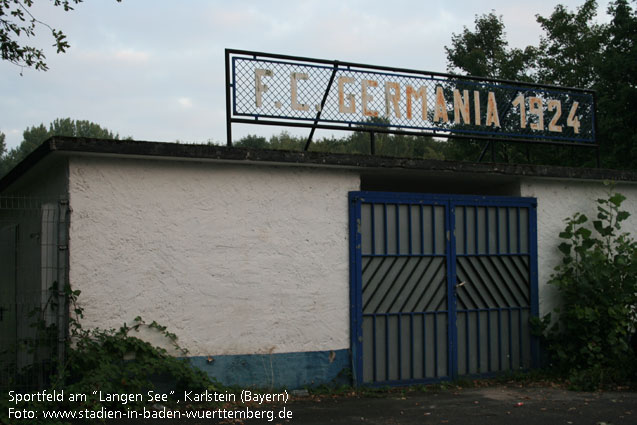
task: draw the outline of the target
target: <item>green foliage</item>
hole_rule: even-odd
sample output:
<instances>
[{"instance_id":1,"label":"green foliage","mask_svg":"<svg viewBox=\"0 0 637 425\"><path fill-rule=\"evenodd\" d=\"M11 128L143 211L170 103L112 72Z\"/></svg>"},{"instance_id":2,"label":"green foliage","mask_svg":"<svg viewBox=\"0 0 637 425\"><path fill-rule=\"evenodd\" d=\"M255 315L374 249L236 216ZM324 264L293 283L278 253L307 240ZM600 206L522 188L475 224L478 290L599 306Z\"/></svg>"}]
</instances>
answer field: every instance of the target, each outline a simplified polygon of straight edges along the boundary
<instances>
[{"instance_id":1,"label":"green foliage","mask_svg":"<svg viewBox=\"0 0 637 425\"><path fill-rule=\"evenodd\" d=\"M380 134L376 133L375 138L375 154L381 156L432 159L444 159L443 151L445 143L426 137ZM370 136L368 132L356 131L342 138L324 138L313 141L309 147L309 151L349 154L370 154ZM284 131L278 135L274 135L267 139L261 136L251 135L246 136L234 143L235 147L297 151L304 150L307 138L298 136L293 136Z\"/></svg>"},{"instance_id":2,"label":"green foliage","mask_svg":"<svg viewBox=\"0 0 637 425\"><path fill-rule=\"evenodd\" d=\"M545 33L541 40L538 61L538 82L593 89L596 91L598 132L597 137L601 146L601 158L604 166L612 168L637 168L637 135L635 124L637 120L637 65L634 59L637 52L637 14L625 0L619 0L609 4L608 13L611 19L609 23L599 24L595 21L597 6L594 0L587 0L573 13L558 5L550 16L537 18ZM581 159L582 153L575 152Z\"/></svg>"},{"instance_id":3,"label":"green foliage","mask_svg":"<svg viewBox=\"0 0 637 425\"><path fill-rule=\"evenodd\" d=\"M569 87L578 87L587 88L592 87L597 78L596 63L600 54L603 50L603 27L593 21L596 15L597 5L594 0L588 0L574 12L570 12L562 5L557 5L550 17L537 16L537 20L546 34L541 37L538 53L538 81Z\"/></svg>"},{"instance_id":4,"label":"green foliage","mask_svg":"<svg viewBox=\"0 0 637 425\"><path fill-rule=\"evenodd\" d=\"M590 229L588 216L578 213L566 220L566 227L559 235L563 241L558 247L564 258L549 283L557 288L561 299L561 308L555 309L559 319L551 326L551 314L535 323L545 334L552 365L571 380L573 386L580 389L593 389L603 385L635 379L637 358L630 345L630 338L635 333L637 297L637 243L626 233L621 233L621 224L631 215L620 208L626 197L610 189L607 199L597 199L597 219L593 221Z\"/></svg>"},{"instance_id":5,"label":"green foliage","mask_svg":"<svg viewBox=\"0 0 637 425\"><path fill-rule=\"evenodd\" d=\"M272 135L268 141L264 137L253 135L249 135L234 143L234 146L239 147L269 149L294 151L302 150L305 144L305 140L299 137L290 135L288 132L284 131L278 135Z\"/></svg>"},{"instance_id":6,"label":"green foliage","mask_svg":"<svg viewBox=\"0 0 637 425\"><path fill-rule=\"evenodd\" d=\"M36 18L31 12L31 8L36 0L0 0L0 50L2 59L7 61L21 68L29 67L44 71L48 70L45 54L43 50L34 46L21 44L20 37L26 37L30 38L36 36L36 30L40 27L44 27L50 31L57 53L64 53L70 46L63 32L52 27L46 23ZM83 0L52 0L53 6L60 7L65 11L73 10L72 4L80 4Z\"/></svg>"},{"instance_id":7,"label":"green foliage","mask_svg":"<svg viewBox=\"0 0 637 425\"><path fill-rule=\"evenodd\" d=\"M69 118L58 119L49 124L48 128L43 124L27 128L23 133L23 140L19 146L7 152L0 149L0 178L4 175L38 147L42 143L49 138L55 136L65 136L108 139L119 140L119 135L95 123L85 120L73 120Z\"/></svg>"},{"instance_id":8,"label":"green foliage","mask_svg":"<svg viewBox=\"0 0 637 425\"><path fill-rule=\"evenodd\" d=\"M134 319L132 326L123 325L117 330L83 329L80 322L83 316L83 309L76 303L81 291L66 288L66 295L70 302L73 314L70 320L70 332L73 343L63 369L58 373L56 385L64 384L66 390L70 392L89 394L96 390L112 394L137 394L154 388L154 381L167 381L178 392L188 389L197 392L208 388L213 389L214 385L205 373L190 366L188 360L170 355L166 349L154 346L133 334L144 327L162 334L180 354L186 355L188 351L179 346L176 335L154 321L148 324L139 316ZM122 404L102 402L94 399L87 408L96 410L102 407L113 409L122 408ZM133 408L142 406L138 401L127 406Z\"/></svg>"},{"instance_id":9,"label":"green foliage","mask_svg":"<svg viewBox=\"0 0 637 425\"><path fill-rule=\"evenodd\" d=\"M5 170L6 165L5 164L4 160L6 152L6 146L5 137L6 137L4 133L0 132L0 176L4 175L9 170Z\"/></svg>"},{"instance_id":10,"label":"green foliage","mask_svg":"<svg viewBox=\"0 0 637 425\"><path fill-rule=\"evenodd\" d=\"M470 75L493 78L528 81L533 79L529 73L536 54L535 48L529 46L523 50L515 48L509 50L505 35L505 27L501 16L496 16L493 12L485 15L475 17L475 31L471 31L465 27L461 34L452 34L451 47L445 47L449 72L462 72Z\"/></svg>"},{"instance_id":11,"label":"green foliage","mask_svg":"<svg viewBox=\"0 0 637 425\"><path fill-rule=\"evenodd\" d=\"M205 372L192 367L187 359L172 356L167 350L140 339L136 334L143 328L161 334L178 354L186 355L187 351L178 344L177 336L156 322L147 323L139 316L134 319L132 326L124 324L118 329L103 330L98 328L87 330L82 328L83 308L76 303L81 291L71 289L68 285L61 291L71 313L69 317L69 336L65 349L67 355L62 359L58 354L57 324L46 324L45 315L60 308L58 286L55 282L49 290L50 296L43 308L32 311L33 322L31 326L36 328L36 335L28 352L46 351L56 366L52 369L47 390L63 390L68 394L86 394L88 399L84 402L72 402L67 399L55 405L56 410L115 410L136 409L148 404L146 398L142 401L134 400L126 404L115 401L100 400L93 392L100 391L104 394L146 394L150 389L162 392L175 391L176 395L186 390L200 392L204 390L219 391L222 387L215 381L211 380ZM17 406L29 410L48 410L52 407L44 402L31 402ZM0 398L0 420L6 420L8 402L4 393ZM175 403L176 397L169 397L169 406L178 407ZM52 342L52 347L43 347L42 343Z\"/></svg>"},{"instance_id":12,"label":"green foliage","mask_svg":"<svg viewBox=\"0 0 637 425\"><path fill-rule=\"evenodd\" d=\"M597 91L599 137L602 142L602 155L605 163L614 167L637 169L637 93L637 24L637 11L631 8L626 1L616 1L609 6L609 13L612 19L610 23L603 27L604 48L595 66L600 77L594 86Z\"/></svg>"},{"instance_id":13,"label":"green foliage","mask_svg":"<svg viewBox=\"0 0 637 425\"><path fill-rule=\"evenodd\" d=\"M476 76L519 80L556 85L594 89L597 97L597 138L601 146L601 159L605 167L637 169L637 60L637 13L626 0L617 0L610 3L608 10L610 22L596 23L597 3L593 0L586 0L573 12L558 4L549 17L535 16L543 31L539 45L518 49L509 49L505 36L505 29L501 18L492 13L476 17L474 30L465 29L461 34L453 34L450 46L446 47L448 70ZM545 147L524 147L498 144L494 157L495 161L529 162L542 164L595 166L595 159L590 150L555 149ZM449 159L476 159L476 144L457 142L451 142L453 152Z\"/></svg>"},{"instance_id":14,"label":"green foliage","mask_svg":"<svg viewBox=\"0 0 637 425\"><path fill-rule=\"evenodd\" d=\"M494 13L490 13L475 17L475 29L471 30L465 27L461 34L453 34L451 40L451 46L446 46L447 62L448 71L473 76L533 82L537 79L537 72L536 65L538 53L537 48L528 45L525 49L509 48L506 38L505 28L502 18ZM524 163L529 161L548 164L554 163L565 164L555 160L553 151L550 155L544 154L546 147L542 145L542 151L533 147L493 142L483 157L492 162L505 162ZM485 141L459 140L449 140L445 147L444 156L447 159L465 161L477 161L485 146Z\"/></svg>"}]
</instances>

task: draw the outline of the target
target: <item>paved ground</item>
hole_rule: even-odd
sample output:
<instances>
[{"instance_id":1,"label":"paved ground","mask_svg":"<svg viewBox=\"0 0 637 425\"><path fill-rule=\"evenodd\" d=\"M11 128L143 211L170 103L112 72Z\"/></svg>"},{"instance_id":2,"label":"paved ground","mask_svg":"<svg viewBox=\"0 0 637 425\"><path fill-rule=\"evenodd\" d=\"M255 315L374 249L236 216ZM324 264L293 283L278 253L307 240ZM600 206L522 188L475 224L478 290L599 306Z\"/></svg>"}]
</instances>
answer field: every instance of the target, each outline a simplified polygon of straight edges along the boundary
<instances>
[{"instance_id":1,"label":"paved ground","mask_svg":"<svg viewBox=\"0 0 637 425\"><path fill-rule=\"evenodd\" d=\"M318 403L302 402L292 406L294 414L294 423L303 424L426 424L519 425L592 424L637 425L637 393L577 393L551 388L523 388L499 386L495 387L428 393L413 393L403 396L392 396L381 399L343 399L325 400Z\"/></svg>"},{"instance_id":2,"label":"paved ground","mask_svg":"<svg viewBox=\"0 0 637 425\"><path fill-rule=\"evenodd\" d=\"M140 420L132 422L105 421L112 424L158 425L163 424L203 425L208 424L237 424L325 425L376 424L380 425L451 424L494 425L567 425L571 424L612 425L637 425L637 392L598 392L594 393L572 392L557 388L535 386L527 387L512 384L481 388L459 389L437 391L394 393L380 397L332 396L298 398L284 406L292 413L292 419L226 420L210 419L188 420ZM262 407L278 413L283 406L269 406Z\"/></svg>"}]
</instances>

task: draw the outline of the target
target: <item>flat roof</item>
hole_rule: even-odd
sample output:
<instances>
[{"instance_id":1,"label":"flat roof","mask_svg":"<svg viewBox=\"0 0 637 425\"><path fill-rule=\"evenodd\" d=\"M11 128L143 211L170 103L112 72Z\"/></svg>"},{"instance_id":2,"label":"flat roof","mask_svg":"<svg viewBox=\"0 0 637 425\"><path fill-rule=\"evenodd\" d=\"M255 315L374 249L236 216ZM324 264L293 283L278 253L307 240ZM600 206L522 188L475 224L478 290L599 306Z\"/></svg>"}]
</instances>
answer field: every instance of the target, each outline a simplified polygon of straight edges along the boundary
<instances>
[{"instance_id":1,"label":"flat roof","mask_svg":"<svg viewBox=\"0 0 637 425\"><path fill-rule=\"evenodd\" d=\"M204 144L190 144L144 141L99 139L55 136L44 142L0 180L0 191L5 189L47 156L62 153L68 155L103 155L126 158L146 158L188 160L209 160L242 163L279 164L357 169L364 171L379 169L390 171L411 170L465 174L484 174L514 177L530 177L637 182L637 171L590 168L564 167L541 165L467 162L440 160L388 157L369 155L342 154L306 151L289 151L243 148Z\"/></svg>"}]
</instances>

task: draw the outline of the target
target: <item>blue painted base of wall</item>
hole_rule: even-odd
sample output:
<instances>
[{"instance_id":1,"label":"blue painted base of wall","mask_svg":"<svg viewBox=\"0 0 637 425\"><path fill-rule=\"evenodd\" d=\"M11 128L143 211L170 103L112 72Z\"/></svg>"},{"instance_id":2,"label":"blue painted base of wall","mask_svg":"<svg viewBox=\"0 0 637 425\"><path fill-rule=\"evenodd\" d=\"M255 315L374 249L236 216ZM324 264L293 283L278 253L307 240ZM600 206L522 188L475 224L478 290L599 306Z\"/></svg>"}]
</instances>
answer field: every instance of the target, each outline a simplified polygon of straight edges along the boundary
<instances>
[{"instance_id":1,"label":"blue painted base of wall","mask_svg":"<svg viewBox=\"0 0 637 425\"><path fill-rule=\"evenodd\" d=\"M233 386L263 388L281 388L294 389L317 386L324 384L351 384L351 363L349 349L342 350L286 353L212 356L212 362L207 356L189 357L190 362L196 367L204 371L211 377L223 384Z\"/></svg>"}]
</instances>

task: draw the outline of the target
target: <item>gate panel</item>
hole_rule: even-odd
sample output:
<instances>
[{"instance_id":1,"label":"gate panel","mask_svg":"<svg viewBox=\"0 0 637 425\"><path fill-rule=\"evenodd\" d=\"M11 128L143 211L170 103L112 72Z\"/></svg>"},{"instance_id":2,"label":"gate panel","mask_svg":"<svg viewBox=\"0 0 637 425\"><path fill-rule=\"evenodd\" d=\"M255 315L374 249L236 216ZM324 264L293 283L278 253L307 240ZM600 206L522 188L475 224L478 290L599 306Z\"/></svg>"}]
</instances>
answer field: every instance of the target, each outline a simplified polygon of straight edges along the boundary
<instances>
[{"instance_id":1,"label":"gate panel","mask_svg":"<svg viewBox=\"0 0 637 425\"><path fill-rule=\"evenodd\" d=\"M364 201L360 204L361 245L362 333L362 381L368 383L420 380L431 378L445 377L449 375L447 265L446 257L447 247L445 235L446 206L393 200L388 202Z\"/></svg>"},{"instance_id":2,"label":"gate panel","mask_svg":"<svg viewBox=\"0 0 637 425\"><path fill-rule=\"evenodd\" d=\"M351 192L350 229L352 264L352 340L354 373L357 383L388 384L404 384L454 378L460 375L478 375L532 367L537 354L528 323L531 315L537 315L537 277L535 211L535 200L530 198L483 197L362 192Z\"/></svg>"},{"instance_id":3,"label":"gate panel","mask_svg":"<svg viewBox=\"0 0 637 425\"><path fill-rule=\"evenodd\" d=\"M464 203L453 205L455 242L456 306L457 315L456 320L458 348L457 353L457 374L470 375L519 369L528 369L531 365L531 344L529 322L531 311L531 278L529 210L531 206L527 204L514 206L484 206L477 203L469 204Z\"/></svg>"}]
</instances>

